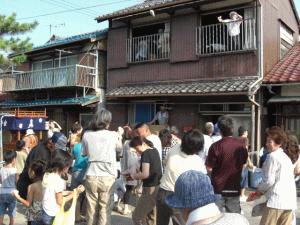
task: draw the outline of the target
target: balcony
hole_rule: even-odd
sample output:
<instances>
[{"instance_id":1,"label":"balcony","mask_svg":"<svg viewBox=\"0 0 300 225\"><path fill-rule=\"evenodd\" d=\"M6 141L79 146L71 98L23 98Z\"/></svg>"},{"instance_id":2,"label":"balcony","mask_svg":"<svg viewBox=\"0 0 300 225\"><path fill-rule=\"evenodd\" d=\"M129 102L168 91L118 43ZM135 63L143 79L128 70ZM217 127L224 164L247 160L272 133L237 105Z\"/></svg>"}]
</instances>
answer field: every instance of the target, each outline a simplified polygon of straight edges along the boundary
<instances>
[{"instance_id":1,"label":"balcony","mask_svg":"<svg viewBox=\"0 0 300 225\"><path fill-rule=\"evenodd\" d=\"M127 60L129 63L144 62L153 61L158 60L169 59L170 55L170 36L169 32L164 32L166 33L160 33L149 35L136 37L128 39L127 40Z\"/></svg>"},{"instance_id":2,"label":"balcony","mask_svg":"<svg viewBox=\"0 0 300 225\"><path fill-rule=\"evenodd\" d=\"M93 88L97 88L96 81L96 68L92 67L85 66L79 65L73 65L64 67L39 70L22 72L16 71L10 74L3 74L0 78L3 92L8 91L35 89L51 88L60 87L79 86Z\"/></svg>"},{"instance_id":3,"label":"balcony","mask_svg":"<svg viewBox=\"0 0 300 225\"><path fill-rule=\"evenodd\" d=\"M199 56L206 55L244 51L255 50L257 49L256 44L256 23L255 19L246 19L246 20L208 25L197 28L197 52Z\"/></svg>"}]
</instances>

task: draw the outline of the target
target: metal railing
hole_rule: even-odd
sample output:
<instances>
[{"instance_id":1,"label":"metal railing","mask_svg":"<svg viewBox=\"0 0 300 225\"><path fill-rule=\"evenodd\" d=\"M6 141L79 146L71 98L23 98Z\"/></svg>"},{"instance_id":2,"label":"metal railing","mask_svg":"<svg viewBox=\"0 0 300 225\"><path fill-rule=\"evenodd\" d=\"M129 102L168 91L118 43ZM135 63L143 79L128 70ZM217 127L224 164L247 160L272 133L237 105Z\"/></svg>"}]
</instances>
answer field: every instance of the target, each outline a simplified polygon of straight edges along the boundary
<instances>
[{"instance_id":1,"label":"metal railing","mask_svg":"<svg viewBox=\"0 0 300 225\"><path fill-rule=\"evenodd\" d=\"M170 36L169 32L164 32L166 33L161 33L143 36L136 37L128 39L127 40L127 61L131 63L134 62L141 62L158 60L165 59L169 59L170 55Z\"/></svg>"},{"instance_id":2,"label":"metal railing","mask_svg":"<svg viewBox=\"0 0 300 225\"><path fill-rule=\"evenodd\" d=\"M256 50L256 19L246 19L246 20L208 25L197 28L197 51L198 55L203 55L219 53L224 52L230 52L250 50Z\"/></svg>"},{"instance_id":3,"label":"metal railing","mask_svg":"<svg viewBox=\"0 0 300 225\"><path fill-rule=\"evenodd\" d=\"M96 79L96 68L80 65L73 65L64 67L39 70L22 72L18 71L18 72L15 71L11 74L5 74L5 76L1 76L0 78L2 85L2 91L9 91L18 90L33 89L48 88L68 86L83 86L93 88L97 88Z\"/></svg>"}]
</instances>

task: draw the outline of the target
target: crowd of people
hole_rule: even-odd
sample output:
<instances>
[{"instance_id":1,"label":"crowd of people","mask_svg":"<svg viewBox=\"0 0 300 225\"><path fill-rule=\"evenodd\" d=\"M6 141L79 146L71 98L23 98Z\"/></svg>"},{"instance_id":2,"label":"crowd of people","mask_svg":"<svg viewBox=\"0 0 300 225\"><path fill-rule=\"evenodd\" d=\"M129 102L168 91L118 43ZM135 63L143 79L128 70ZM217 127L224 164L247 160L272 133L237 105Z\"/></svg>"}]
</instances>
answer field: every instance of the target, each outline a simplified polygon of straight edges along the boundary
<instances>
[{"instance_id":1,"label":"crowd of people","mask_svg":"<svg viewBox=\"0 0 300 225\"><path fill-rule=\"evenodd\" d=\"M124 126L115 131L109 130L113 115L107 109L100 109L93 120L85 130L79 123L75 123L71 128L72 133L68 139L61 131L61 127L55 121L50 121L49 131L45 142L38 142L34 132L30 131L16 146L17 151L9 150L4 153L5 164L0 171L0 224L3 224L3 217L6 212L10 216L10 225L13 225L16 214L16 209L21 210L21 205L26 208L28 224L52 224L63 203L78 196L76 208L76 221L86 221L87 225L100 224L98 225L111 224L111 214L113 209L124 215L131 215L133 224L168 225L172 219L173 225L194 224L240 224L249 224L248 220L242 215L240 202L245 200L245 190L247 186L248 168L254 167L248 154L248 147L247 129L240 127L238 137L234 136L235 121L229 116L221 116L216 125L210 122L205 123L203 134L199 129L188 130L182 137L168 129L162 129L157 135L151 133L149 124L143 123L134 127ZM300 173L298 137L289 132L285 132L278 127L272 127L266 131L267 142L266 143L267 155L262 167L263 178L255 193L256 197L266 195L267 201L260 225L291 224L295 221L296 197L295 176ZM133 195L138 199L133 212L131 212L130 199ZM118 190L123 193L114 197Z\"/></svg>"}]
</instances>

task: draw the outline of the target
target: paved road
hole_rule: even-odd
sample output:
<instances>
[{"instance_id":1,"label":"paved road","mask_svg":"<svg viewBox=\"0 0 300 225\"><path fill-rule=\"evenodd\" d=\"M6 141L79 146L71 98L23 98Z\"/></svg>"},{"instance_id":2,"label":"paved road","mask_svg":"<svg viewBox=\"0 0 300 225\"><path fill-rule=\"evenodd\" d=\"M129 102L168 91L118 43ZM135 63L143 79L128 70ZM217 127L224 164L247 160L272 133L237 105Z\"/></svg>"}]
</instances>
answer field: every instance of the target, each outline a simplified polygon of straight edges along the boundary
<instances>
[{"instance_id":1,"label":"paved road","mask_svg":"<svg viewBox=\"0 0 300 225\"><path fill-rule=\"evenodd\" d=\"M251 214L253 206L257 203L261 202L263 200L258 200L257 202L253 202L241 203L243 214L247 217L250 222L250 225L259 225L259 222L261 217L252 217ZM133 225L130 216L123 216L116 212L113 212L112 217L112 225ZM15 224L16 225L22 225L26 224L26 220L23 214L17 213L17 218ZM300 225L300 198L297 199L298 207L298 208L296 212L297 221L297 225ZM5 216L5 223L3 224L9 224L8 222L8 218L9 217ZM87 223L76 223L76 225L84 225Z\"/></svg>"}]
</instances>

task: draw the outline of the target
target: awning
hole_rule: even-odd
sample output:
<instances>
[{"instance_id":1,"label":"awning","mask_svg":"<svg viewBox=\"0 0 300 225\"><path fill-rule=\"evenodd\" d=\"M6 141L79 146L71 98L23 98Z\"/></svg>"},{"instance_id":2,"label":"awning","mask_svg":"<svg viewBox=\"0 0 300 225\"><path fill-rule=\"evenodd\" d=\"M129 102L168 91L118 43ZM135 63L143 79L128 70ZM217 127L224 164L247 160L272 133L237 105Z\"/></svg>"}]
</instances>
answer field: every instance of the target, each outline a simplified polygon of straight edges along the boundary
<instances>
[{"instance_id":1,"label":"awning","mask_svg":"<svg viewBox=\"0 0 300 225\"><path fill-rule=\"evenodd\" d=\"M269 99L268 103L286 103L297 102L295 103L299 102L300 104L300 96L274 96L270 99Z\"/></svg>"},{"instance_id":2,"label":"awning","mask_svg":"<svg viewBox=\"0 0 300 225\"><path fill-rule=\"evenodd\" d=\"M148 84L134 85L125 85L110 91L106 94L106 97L116 98L121 97L138 97L161 96L184 96L195 95L199 96L210 95L229 95L244 94L248 94L249 88L257 81L258 77L240 77L236 78L232 78L215 80L197 80L181 82L160 82Z\"/></svg>"},{"instance_id":3,"label":"awning","mask_svg":"<svg viewBox=\"0 0 300 225\"><path fill-rule=\"evenodd\" d=\"M100 101L100 96L98 95L88 95L84 97L71 98L57 99L46 100L26 101L10 101L0 102L0 107L25 107L34 106L38 107L40 106L59 105L75 105L86 106Z\"/></svg>"}]
</instances>

